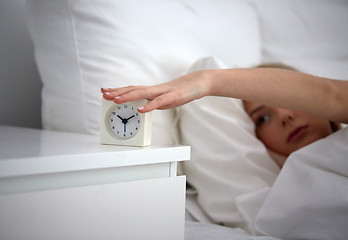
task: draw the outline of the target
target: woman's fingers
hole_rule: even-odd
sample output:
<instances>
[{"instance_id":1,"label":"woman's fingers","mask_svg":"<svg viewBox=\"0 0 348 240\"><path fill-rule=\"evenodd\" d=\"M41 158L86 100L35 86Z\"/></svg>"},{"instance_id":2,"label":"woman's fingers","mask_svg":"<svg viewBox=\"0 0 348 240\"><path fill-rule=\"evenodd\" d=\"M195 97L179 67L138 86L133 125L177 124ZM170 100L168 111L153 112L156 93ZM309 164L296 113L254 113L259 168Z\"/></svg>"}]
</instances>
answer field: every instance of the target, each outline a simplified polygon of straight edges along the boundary
<instances>
[{"instance_id":1,"label":"woman's fingers","mask_svg":"<svg viewBox=\"0 0 348 240\"><path fill-rule=\"evenodd\" d=\"M117 88L101 88L101 92L104 93L110 93L116 95L121 95L126 93L129 92L139 89L144 88L146 88L146 86L135 86L131 85L129 86Z\"/></svg>"},{"instance_id":2,"label":"woman's fingers","mask_svg":"<svg viewBox=\"0 0 348 240\"><path fill-rule=\"evenodd\" d=\"M150 112L157 109L166 109L176 107L178 107L174 104L175 100L170 92L158 96L156 97L147 104L144 106L140 108L138 108L139 112L143 113Z\"/></svg>"},{"instance_id":3,"label":"woman's fingers","mask_svg":"<svg viewBox=\"0 0 348 240\"><path fill-rule=\"evenodd\" d=\"M165 88L156 86L146 87L148 86L129 86L123 88L105 89L101 89L103 96L106 100L111 100L118 104L136 100L141 99L146 99L151 100L149 104L139 109L139 112L148 112L158 108L162 107L167 104L170 100L163 97L169 90ZM154 102L153 99L157 99Z\"/></svg>"},{"instance_id":4,"label":"woman's fingers","mask_svg":"<svg viewBox=\"0 0 348 240\"><path fill-rule=\"evenodd\" d=\"M138 90L141 89L146 88L142 86L129 86L127 87L117 88L113 88L103 89L102 87L101 92L103 93L103 97L107 100L114 100L115 97L119 98L130 93ZM141 98L140 96L139 98ZM133 100L135 100L134 98ZM130 101L129 99L128 101Z\"/></svg>"},{"instance_id":5,"label":"woman's fingers","mask_svg":"<svg viewBox=\"0 0 348 240\"><path fill-rule=\"evenodd\" d=\"M113 100L114 102L119 104L122 103L136 100L141 99L148 99L150 100L154 98L155 96L151 89L145 88L146 87L137 89L115 96Z\"/></svg>"}]
</instances>

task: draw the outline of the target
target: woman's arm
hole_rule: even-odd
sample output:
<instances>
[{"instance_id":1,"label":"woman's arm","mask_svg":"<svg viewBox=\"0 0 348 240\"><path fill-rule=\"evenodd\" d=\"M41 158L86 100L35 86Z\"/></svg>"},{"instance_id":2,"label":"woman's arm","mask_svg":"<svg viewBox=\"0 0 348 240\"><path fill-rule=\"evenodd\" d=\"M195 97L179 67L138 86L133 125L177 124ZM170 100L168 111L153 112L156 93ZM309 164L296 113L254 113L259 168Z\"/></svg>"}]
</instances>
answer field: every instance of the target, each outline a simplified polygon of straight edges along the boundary
<instances>
[{"instance_id":1,"label":"woman's arm","mask_svg":"<svg viewBox=\"0 0 348 240\"><path fill-rule=\"evenodd\" d=\"M102 89L105 98L109 100L113 100L117 103L121 103L138 99L145 98L153 100L138 111L142 112L147 112L156 109L164 109L176 107L205 96L220 96L236 98L261 103L267 105L307 112L315 116L333 121L348 123L348 82L344 81L328 79L284 69L270 68L247 68L241 69L207 70L195 72L165 83L148 87L146 86L131 86L123 88L113 89Z\"/></svg>"},{"instance_id":2,"label":"woman's arm","mask_svg":"<svg viewBox=\"0 0 348 240\"><path fill-rule=\"evenodd\" d=\"M311 75L289 70L272 68L255 68L251 69L239 69L223 71L219 73L218 81L213 84L212 95L221 96L233 97L260 103L267 105L306 112L318 117L338 122L348 122L348 82L318 77ZM230 86L228 88L222 86Z\"/></svg>"}]
</instances>

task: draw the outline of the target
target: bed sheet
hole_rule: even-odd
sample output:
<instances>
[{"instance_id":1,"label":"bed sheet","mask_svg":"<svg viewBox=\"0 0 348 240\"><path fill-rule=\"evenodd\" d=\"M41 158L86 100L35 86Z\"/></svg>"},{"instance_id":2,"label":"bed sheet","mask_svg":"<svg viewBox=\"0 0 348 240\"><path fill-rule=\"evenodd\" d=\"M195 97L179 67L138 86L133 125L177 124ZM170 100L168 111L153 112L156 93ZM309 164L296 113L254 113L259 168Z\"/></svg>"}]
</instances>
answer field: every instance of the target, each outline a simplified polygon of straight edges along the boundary
<instances>
[{"instance_id":1,"label":"bed sheet","mask_svg":"<svg viewBox=\"0 0 348 240\"><path fill-rule=\"evenodd\" d=\"M215 224L203 223L192 221L186 221L185 226L185 240L279 240L278 238L261 236L253 236L238 228L233 228L221 226Z\"/></svg>"}]
</instances>

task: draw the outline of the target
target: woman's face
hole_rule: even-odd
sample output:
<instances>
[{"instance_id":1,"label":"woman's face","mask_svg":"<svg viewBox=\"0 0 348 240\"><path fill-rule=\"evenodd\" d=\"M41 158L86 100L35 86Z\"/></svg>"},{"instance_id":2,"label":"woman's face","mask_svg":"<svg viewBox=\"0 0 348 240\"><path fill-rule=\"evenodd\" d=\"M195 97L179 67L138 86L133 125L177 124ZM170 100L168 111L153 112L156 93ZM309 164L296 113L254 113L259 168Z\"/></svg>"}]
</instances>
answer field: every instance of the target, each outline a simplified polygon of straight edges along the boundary
<instances>
[{"instance_id":1,"label":"woman's face","mask_svg":"<svg viewBox=\"0 0 348 240\"><path fill-rule=\"evenodd\" d=\"M265 144L267 148L281 155L288 156L293 152L317 140L325 137L332 133L332 130L329 121L315 117L309 114L302 112L267 106L257 103L245 101L244 103L245 109L255 124L255 132L257 137Z\"/></svg>"}]
</instances>

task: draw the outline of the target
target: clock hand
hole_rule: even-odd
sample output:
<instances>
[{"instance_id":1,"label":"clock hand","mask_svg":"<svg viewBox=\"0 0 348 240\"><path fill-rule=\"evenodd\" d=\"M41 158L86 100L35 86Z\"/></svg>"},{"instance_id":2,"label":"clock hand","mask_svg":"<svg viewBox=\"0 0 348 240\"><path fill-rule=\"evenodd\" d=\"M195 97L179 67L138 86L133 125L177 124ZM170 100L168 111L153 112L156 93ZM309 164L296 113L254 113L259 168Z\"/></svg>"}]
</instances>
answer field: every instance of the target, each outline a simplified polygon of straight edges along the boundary
<instances>
[{"instance_id":1,"label":"clock hand","mask_svg":"<svg viewBox=\"0 0 348 240\"><path fill-rule=\"evenodd\" d=\"M117 117L121 120L124 125L124 132L126 132L126 128L128 121L129 120L134 117L136 116L134 115L133 115L130 117L126 119L123 119L121 116L117 115Z\"/></svg>"},{"instance_id":2,"label":"clock hand","mask_svg":"<svg viewBox=\"0 0 348 240\"><path fill-rule=\"evenodd\" d=\"M134 117L136 116L134 115L132 115L132 116L126 119L123 119L122 121L124 124L124 132L126 132L126 124L129 122L127 121Z\"/></svg>"},{"instance_id":3,"label":"clock hand","mask_svg":"<svg viewBox=\"0 0 348 240\"><path fill-rule=\"evenodd\" d=\"M127 121L136 116L134 115L130 116L132 117L127 118Z\"/></svg>"},{"instance_id":4,"label":"clock hand","mask_svg":"<svg viewBox=\"0 0 348 240\"><path fill-rule=\"evenodd\" d=\"M121 118L121 120L123 124L127 124L128 123L128 119L124 119L118 115L117 116L120 120Z\"/></svg>"}]
</instances>

